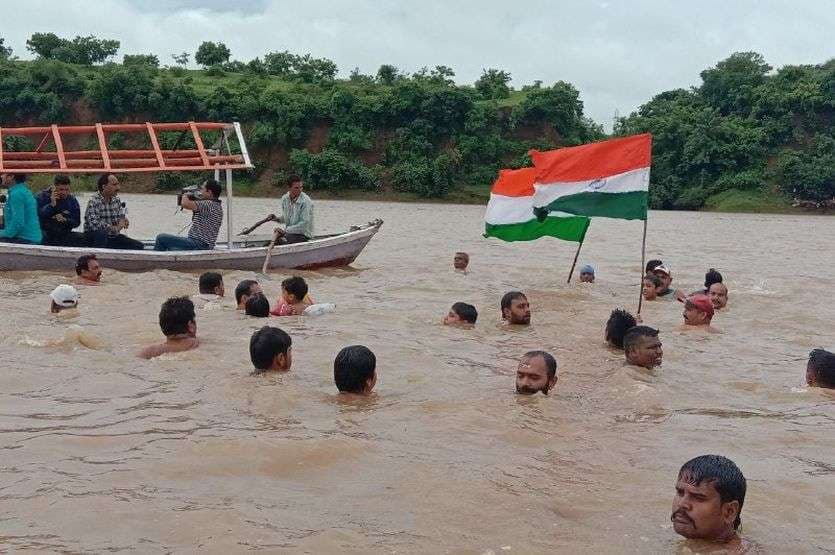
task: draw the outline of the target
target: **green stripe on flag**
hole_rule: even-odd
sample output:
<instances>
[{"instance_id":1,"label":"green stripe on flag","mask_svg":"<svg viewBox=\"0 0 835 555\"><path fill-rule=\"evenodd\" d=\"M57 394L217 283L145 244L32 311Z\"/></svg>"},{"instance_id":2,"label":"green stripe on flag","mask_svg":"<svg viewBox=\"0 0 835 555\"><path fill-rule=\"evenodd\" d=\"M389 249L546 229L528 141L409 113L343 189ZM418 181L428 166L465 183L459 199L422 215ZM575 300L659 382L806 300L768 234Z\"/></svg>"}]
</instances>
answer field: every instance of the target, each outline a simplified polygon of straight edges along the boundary
<instances>
[{"instance_id":1,"label":"green stripe on flag","mask_svg":"<svg viewBox=\"0 0 835 555\"><path fill-rule=\"evenodd\" d=\"M558 211L590 217L601 217L646 220L647 214L648 191L631 191L622 193L587 192L563 196L551 202L547 207L551 211Z\"/></svg>"},{"instance_id":2,"label":"green stripe on flag","mask_svg":"<svg viewBox=\"0 0 835 555\"><path fill-rule=\"evenodd\" d=\"M542 222L535 219L526 222L510 224L501 224L497 225L485 224L485 236L498 238L507 241L525 241L537 239L546 236L551 236L562 240L579 242L583 241L591 219L582 216L566 217L549 216Z\"/></svg>"}]
</instances>

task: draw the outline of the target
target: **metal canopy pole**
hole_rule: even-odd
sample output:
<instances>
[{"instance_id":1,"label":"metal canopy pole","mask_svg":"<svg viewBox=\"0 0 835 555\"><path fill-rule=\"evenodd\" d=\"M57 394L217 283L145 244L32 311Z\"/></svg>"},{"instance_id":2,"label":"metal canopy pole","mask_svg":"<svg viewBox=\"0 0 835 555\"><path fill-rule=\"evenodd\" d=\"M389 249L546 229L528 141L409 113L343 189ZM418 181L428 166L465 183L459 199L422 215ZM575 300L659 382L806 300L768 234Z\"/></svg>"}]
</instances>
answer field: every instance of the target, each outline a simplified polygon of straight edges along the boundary
<instances>
[{"instance_id":1,"label":"metal canopy pole","mask_svg":"<svg viewBox=\"0 0 835 555\"><path fill-rule=\"evenodd\" d=\"M233 236L234 238L233 229L232 206L232 169L226 169L226 185L227 213L227 236L228 248L231 252L233 248Z\"/></svg>"}]
</instances>

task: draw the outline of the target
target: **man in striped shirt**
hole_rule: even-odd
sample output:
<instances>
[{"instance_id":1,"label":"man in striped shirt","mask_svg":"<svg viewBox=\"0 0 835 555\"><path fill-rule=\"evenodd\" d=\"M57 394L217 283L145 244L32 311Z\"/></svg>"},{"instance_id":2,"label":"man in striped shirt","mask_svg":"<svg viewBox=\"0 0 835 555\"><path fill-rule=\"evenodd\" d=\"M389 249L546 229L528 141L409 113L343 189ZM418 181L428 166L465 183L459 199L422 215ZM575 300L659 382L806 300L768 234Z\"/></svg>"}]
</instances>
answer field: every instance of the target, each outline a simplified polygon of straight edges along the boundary
<instances>
[{"instance_id":1,"label":"man in striped shirt","mask_svg":"<svg viewBox=\"0 0 835 555\"><path fill-rule=\"evenodd\" d=\"M201 194L199 198L188 195L183 196L181 202L182 208L193 211L192 222L187 238L168 234L159 234L156 238L154 249L160 251L203 250L210 250L214 248L223 218L223 209L219 199L221 188L219 182L213 179L206 179L201 188Z\"/></svg>"}]
</instances>

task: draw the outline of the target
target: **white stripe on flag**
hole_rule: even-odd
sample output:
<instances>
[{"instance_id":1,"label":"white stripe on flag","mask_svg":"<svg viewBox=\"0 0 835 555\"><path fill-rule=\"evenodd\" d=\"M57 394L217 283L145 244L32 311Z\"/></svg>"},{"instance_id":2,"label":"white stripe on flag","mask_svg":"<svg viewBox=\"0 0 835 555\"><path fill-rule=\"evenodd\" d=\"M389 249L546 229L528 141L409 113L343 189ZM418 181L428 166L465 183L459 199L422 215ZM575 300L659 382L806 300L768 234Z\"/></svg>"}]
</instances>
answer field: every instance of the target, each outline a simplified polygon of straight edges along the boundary
<instances>
[{"instance_id":1,"label":"white stripe on flag","mask_svg":"<svg viewBox=\"0 0 835 555\"><path fill-rule=\"evenodd\" d=\"M491 194L486 211L484 219L486 224L493 225L515 224L522 223L535 219L533 211L533 196L515 197L493 194ZM548 217L576 217L576 215L557 211L548 214Z\"/></svg>"},{"instance_id":2,"label":"white stripe on flag","mask_svg":"<svg viewBox=\"0 0 835 555\"><path fill-rule=\"evenodd\" d=\"M636 191L648 191L650 167L646 167L599 179L575 182L541 184L534 183L535 192L532 203L536 206L546 206L558 198L581 193L624 193Z\"/></svg>"}]
</instances>

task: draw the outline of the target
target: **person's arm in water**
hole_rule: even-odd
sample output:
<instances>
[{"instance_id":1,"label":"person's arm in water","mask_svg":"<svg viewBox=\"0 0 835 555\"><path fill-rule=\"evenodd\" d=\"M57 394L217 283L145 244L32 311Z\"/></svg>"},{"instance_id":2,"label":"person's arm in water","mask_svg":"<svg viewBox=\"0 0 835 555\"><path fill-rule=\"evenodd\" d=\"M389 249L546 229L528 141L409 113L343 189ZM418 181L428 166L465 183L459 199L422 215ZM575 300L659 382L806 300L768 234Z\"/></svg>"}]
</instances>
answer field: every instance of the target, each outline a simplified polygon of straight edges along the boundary
<instances>
[{"instance_id":1,"label":"person's arm in water","mask_svg":"<svg viewBox=\"0 0 835 555\"><path fill-rule=\"evenodd\" d=\"M8 237L10 238L17 237L23 229L25 224L24 217L24 198L15 191L10 191L8 197L5 212L5 227L0 232L0 237Z\"/></svg>"}]
</instances>

